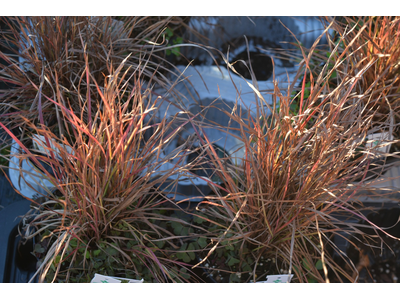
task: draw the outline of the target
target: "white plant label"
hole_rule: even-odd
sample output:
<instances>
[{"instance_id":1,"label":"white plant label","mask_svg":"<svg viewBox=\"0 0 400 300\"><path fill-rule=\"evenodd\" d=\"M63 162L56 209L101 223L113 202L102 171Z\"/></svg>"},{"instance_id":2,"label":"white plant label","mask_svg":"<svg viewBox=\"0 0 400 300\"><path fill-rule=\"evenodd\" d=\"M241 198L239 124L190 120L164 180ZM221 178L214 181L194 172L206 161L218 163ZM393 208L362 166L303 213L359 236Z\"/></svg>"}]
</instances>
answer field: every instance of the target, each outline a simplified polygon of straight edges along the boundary
<instances>
[{"instance_id":1,"label":"white plant label","mask_svg":"<svg viewBox=\"0 0 400 300\"><path fill-rule=\"evenodd\" d=\"M391 144L387 144L394 139L392 135L391 136L389 132L385 132L383 133L379 133L371 134L367 135L366 149L367 148L373 148L377 146L378 146L376 149L382 152L387 153L388 153L390 148ZM380 143L384 145L380 147L379 148Z\"/></svg>"},{"instance_id":2,"label":"white plant label","mask_svg":"<svg viewBox=\"0 0 400 300\"><path fill-rule=\"evenodd\" d=\"M267 276L267 280L265 281L255 282L258 283L290 283L291 280L293 276L293 274L284 274L282 275L269 275Z\"/></svg>"},{"instance_id":3,"label":"white plant label","mask_svg":"<svg viewBox=\"0 0 400 300\"><path fill-rule=\"evenodd\" d=\"M91 281L91 283L120 283L124 280L129 282L127 283L143 283L144 280L136 280L125 278L121 278L117 277L107 276L99 274L96 273L94 277Z\"/></svg>"}]
</instances>

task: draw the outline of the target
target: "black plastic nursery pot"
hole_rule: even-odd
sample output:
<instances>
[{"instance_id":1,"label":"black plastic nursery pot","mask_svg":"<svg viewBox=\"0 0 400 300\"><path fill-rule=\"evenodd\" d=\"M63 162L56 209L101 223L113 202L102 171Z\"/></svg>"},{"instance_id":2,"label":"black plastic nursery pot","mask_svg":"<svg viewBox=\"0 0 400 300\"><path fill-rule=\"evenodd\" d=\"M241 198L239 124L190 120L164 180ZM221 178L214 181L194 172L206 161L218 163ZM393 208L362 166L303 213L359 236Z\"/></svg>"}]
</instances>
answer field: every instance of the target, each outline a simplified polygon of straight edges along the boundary
<instances>
[{"instance_id":1,"label":"black plastic nursery pot","mask_svg":"<svg viewBox=\"0 0 400 300\"><path fill-rule=\"evenodd\" d=\"M18 228L21 223L21 217L29 210L30 204L29 200L23 200L12 203L2 210L0 212L0 282L5 283L28 283L36 272L36 264L37 260L35 256L31 253L34 249L34 245L33 241L24 241L19 234ZM33 282L37 282L36 278Z\"/></svg>"},{"instance_id":2,"label":"black plastic nursery pot","mask_svg":"<svg viewBox=\"0 0 400 300\"><path fill-rule=\"evenodd\" d=\"M367 218L369 222L360 219L351 214L347 216L335 216L339 219L345 220L349 224L353 223L359 230L369 235L368 239L359 234L351 234L345 231L334 237L334 243L345 256L341 255L336 249L334 259L342 268L349 270L347 264L351 261L357 270L353 272L352 277L356 282L363 283L388 283L397 282L400 277L400 225L399 221L400 213L400 209L398 203L385 201L381 202L375 201L371 201L362 205L354 204L360 211ZM374 230L370 226L372 223L379 227ZM338 282L336 278L330 277L331 282ZM343 282L349 282L348 279L343 277ZM392 235L394 238L387 236L386 233ZM382 232L379 228L383 229L387 233ZM368 226L362 227L364 225Z\"/></svg>"},{"instance_id":3,"label":"black plastic nursery pot","mask_svg":"<svg viewBox=\"0 0 400 300\"><path fill-rule=\"evenodd\" d=\"M292 35L285 27L287 27L299 40L305 47L311 47L316 39L324 30L322 24L318 21L318 17L309 17L303 16L299 17L281 16L270 16L266 17L258 16L251 17L237 16L214 16L216 17L192 18L189 22L188 26L194 29L200 34L187 30L183 36L184 38L197 43L202 43L205 39L208 45L226 53L228 44L231 52L240 47L243 42L236 40L245 36L251 39L257 39L257 45L265 46L270 46L276 49L275 45L269 45L271 42L276 43L279 48L285 50L294 48L289 42L295 43L296 39ZM194 59L201 63L212 64L212 58L206 53L200 49L185 47L180 51L189 59ZM326 39L323 37L321 43L326 43ZM254 50L259 52L259 48ZM279 43L283 41L288 43Z\"/></svg>"},{"instance_id":4,"label":"black plastic nursery pot","mask_svg":"<svg viewBox=\"0 0 400 300\"><path fill-rule=\"evenodd\" d=\"M372 212L367 215L368 220L381 228L394 237L387 236L386 234L378 229L376 230L369 228L359 228L363 231L371 235L380 236L373 239L363 239L357 235L352 240L354 244L350 244L347 248L347 254L357 267L358 273L358 282L373 283L394 283L399 282L400 274L400 225L399 221L400 215L400 207L393 207L391 208L385 208ZM369 223L365 221L360 221L359 224L368 225Z\"/></svg>"}]
</instances>

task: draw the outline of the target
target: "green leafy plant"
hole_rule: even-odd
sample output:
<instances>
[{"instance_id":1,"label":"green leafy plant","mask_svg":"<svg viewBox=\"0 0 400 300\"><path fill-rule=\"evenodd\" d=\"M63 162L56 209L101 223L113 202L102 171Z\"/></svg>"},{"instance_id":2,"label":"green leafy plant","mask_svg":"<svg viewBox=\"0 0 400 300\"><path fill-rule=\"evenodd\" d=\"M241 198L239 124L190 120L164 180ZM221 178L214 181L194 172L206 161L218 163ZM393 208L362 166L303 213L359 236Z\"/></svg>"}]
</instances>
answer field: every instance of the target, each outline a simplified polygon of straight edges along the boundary
<instances>
[{"instance_id":1,"label":"green leafy plant","mask_svg":"<svg viewBox=\"0 0 400 300\"><path fill-rule=\"evenodd\" d=\"M252 254L251 250L244 246L241 248L241 240L234 240L232 243L229 239L233 237L233 234L228 233L225 240L221 242L219 246L215 250L205 261L202 266L208 276L217 282L248 282L251 278L255 259ZM199 247L202 251L199 252L199 257L206 255L205 251L212 242L215 234L221 230L220 224L215 224L216 219L207 220L208 214L201 213L197 213L194 218L194 224L208 230L207 232L203 232L203 236L196 241ZM264 270L275 269L272 265L272 260L267 261L263 261L264 265Z\"/></svg>"},{"instance_id":2,"label":"green leafy plant","mask_svg":"<svg viewBox=\"0 0 400 300\"><path fill-rule=\"evenodd\" d=\"M171 42L172 46L173 45L181 44L183 42L183 38L181 37L177 37L173 38L174 36L174 32L170 28L166 28L165 33L166 39ZM172 54L178 57L180 56L180 47L174 47L170 49L167 49L165 54L170 55Z\"/></svg>"},{"instance_id":3,"label":"green leafy plant","mask_svg":"<svg viewBox=\"0 0 400 300\"><path fill-rule=\"evenodd\" d=\"M305 258L301 261L303 266L306 271L311 271L311 269L309 261ZM316 261L314 265L316 270L321 271L323 270L323 266L322 259L321 261L320 259ZM310 275L308 275L307 278L307 282L310 283L316 283L318 282L316 278L314 276ZM294 268L297 272L298 270L296 266L295 265Z\"/></svg>"},{"instance_id":4,"label":"green leafy plant","mask_svg":"<svg viewBox=\"0 0 400 300\"><path fill-rule=\"evenodd\" d=\"M3 145L2 147L1 145L0 156L0 165L7 167L8 167L9 163L8 159L7 158L9 157L11 149L11 146L7 145Z\"/></svg>"}]
</instances>

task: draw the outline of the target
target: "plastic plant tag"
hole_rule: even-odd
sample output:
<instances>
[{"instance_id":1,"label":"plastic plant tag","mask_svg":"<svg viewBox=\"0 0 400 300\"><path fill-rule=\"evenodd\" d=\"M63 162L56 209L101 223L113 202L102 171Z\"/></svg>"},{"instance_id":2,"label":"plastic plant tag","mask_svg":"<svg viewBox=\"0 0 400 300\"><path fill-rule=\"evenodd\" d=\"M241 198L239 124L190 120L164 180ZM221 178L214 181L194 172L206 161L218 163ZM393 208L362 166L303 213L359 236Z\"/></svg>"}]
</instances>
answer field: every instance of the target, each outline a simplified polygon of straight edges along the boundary
<instances>
[{"instance_id":1,"label":"plastic plant tag","mask_svg":"<svg viewBox=\"0 0 400 300\"><path fill-rule=\"evenodd\" d=\"M46 138L44 136L40 135L34 134L32 138L32 140L35 146L39 151L43 153L43 154L50 155L50 152L47 148ZM53 139L49 139L50 146L53 152L54 151L57 155L59 159L59 151L55 145L57 144L57 145L61 147L62 146ZM72 155L72 148L67 145L63 145L68 153Z\"/></svg>"},{"instance_id":2,"label":"plastic plant tag","mask_svg":"<svg viewBox=\"0 0 400 300\"><path fill-rule=\"evenodd\" d=\"M266 281L261 281L255 283L290 283L291 280L293 276L293 274L285 274L281 275L268 275Z\"/></svg>"},{"instance_id":3,"label":"plastic plant tag","mask_svg":"<svg viewBox=\"0 0 400 300\"><path fill-rule=\"evenodd\" d=\"M379 151L384 153L388 153L391 145L391 144L388 143L393 140L393 136L388 132L385 132L381 133L376 133L367 135L366 148L374 148ZM380 144L384 144L384 146L379 147Z\"/></svg>"},{"instance_id":4,"label":"plastic plant tag","mask_svg":"<svg viewBox=\"0 0 400 300\"><path fill-rule=\"evenodd\" d=\"M9 164L9 170L8 170L10 179L15 189L16 189L25 197L33 199L38 193L47 194L53 190L54 186L47 178L33 163L26 159L21 160L19 156L21 149L17 142L13 141L11 147L11 158Z\"/></svg>"},{"instance_id":5,"label":"plastic plant tag","mask_svg":"<svg viewBox=\"0 0 400 300\"><path fill-rule=\"evenodd\" d=\"M90 283L122 283L122 281L127 281L127 283L143 283L144 280L136 280L125 278L121 278L117 277L107 276L95 273L95 275L93 279L92 279Z\"/></svg>"},{"instance_id":6,"label":"plastic plant tag","mask_svg":"<svg viewBox=\"0 0 400 300\"><path fill-rule=\"evenodd\" d=\"M144 281L144 279L138 280L130 279L126 278L114 277L109 276L107 277L114 279L122 281L120 282L133 283L143 283Z\"/></svg>"},{"instance_id":7,"label":"plastic plant tag","mask_svg":"<svg viewBox=\"0 0 400 300\"><path fill-rule=\"evenodd\" d=\"M121 283L121 281L108 276L101 275L99 274L95 274L94 278L91 281L91 283Z\"/></svg>"}]
</instances>

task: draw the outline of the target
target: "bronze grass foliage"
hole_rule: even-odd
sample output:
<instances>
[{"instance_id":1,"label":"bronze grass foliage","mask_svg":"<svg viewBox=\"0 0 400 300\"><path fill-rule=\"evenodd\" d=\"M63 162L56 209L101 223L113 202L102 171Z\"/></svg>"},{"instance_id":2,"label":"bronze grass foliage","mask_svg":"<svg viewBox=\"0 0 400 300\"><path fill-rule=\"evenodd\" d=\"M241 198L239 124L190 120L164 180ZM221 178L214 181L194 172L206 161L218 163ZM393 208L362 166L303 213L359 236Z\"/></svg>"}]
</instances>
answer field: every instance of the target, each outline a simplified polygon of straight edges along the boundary
<instances>
[{"instance_id":1,"label":"bronze grass foliage","mask_svg":"<svg viewBox=\"0 0 400 300\"><path fill-rule=\"evenodd\" d=\"M334 30L333 36L327 35L329 47L328 52L313 53L314 66L312 74L317 77L323 65L331 69L329 90L333 90L346 79L348 75L360 78L355 85L355 91L361 95L360 101L363 101L366 108L362 112L362 119L369 119L372 115L372 121L369 126L368 134L383 133L393 136L393 140L385 138L381 146L389 146L390 150L388 154L377 151L375 158L370 164L369 168L368 179L381 175L391 167L398 165L399 142L399 101L400 97L399 82L399 64L400 56L399 39L400 17L377 17L368 16L364 17L347 17L325 18L325 27ZM366 70L361 75L360 70ZM374 187L370 187L371 192Z\"/></svg>"},{"instance_id":2,"label":"bronze grass foliage","mask_svg":"<svg viewBox=\"0 0 400 300\"><path fill-rule=\"evenodd\" d=\"M37 229L30 237L47 236L52 241L40 269L42 282L46 277L50 281L67 281L79 274L85 274L79 280L88 281L88 275L102 267L117 276L126 277L133 275L160 282L189 281L190 265L174 260L180 250L181 238L198 239L199 253L203 250L201 265L221 249L234 252L235 269L227 268L221 271L236 275L236 281L257 281L270 274L259 268L264 259L274 258L273 271L293 273L297 282L357 281L357 268L339 251L347 266L340 265L333 259L331 249L337 248L331 237L344 233L362 233L356 225L342 220L339 215L348 213L357 218L367 220L354 206L356 192L361 189L368 178L366 171L378 149L364 148L364 140L368 133L391 127L388 118L375 122L376 105L371 105L371 95L360 88L369 69L375 67L376 59L363 64L353 61L357 50L351 47L359 35L347 44L344 35L332 49L329 62L325 60L318 73L312 72L316 44L309 50L301 49L303 58L296 78L287 91L281 91L276 81L270 105L258 90L255 77L250 85L253 89L258 103L256 115L243 116L238 110L222 111L241 126L234 136L244 143L245 155L242 161L234 165L220 157L201 129L201 122L193 125L202 143L201 152L206 155L218 178L208 181L215 195L206 195L196 214L195 234L175 235L173 223L188 227L188 222L173 215L175 204L158 188L175 174L184 173L193 168L182 164L190 145L184 144L164 156L160 154L180 129L174 122L177 118L157 120L154 116L164 97L154 98L151 83L144 87L143 76L157 82L159 73L143 52L126 56L123 50L116 56L114 50L93 52L80 34L76 45L83 45L75 55L82 55L80 67L71 71L64 82L58 71L53 72L59 65L43 60L31 78L11 57L3 72L5 80L16 77L17 88L4 94L2 117L14 116L13 123L0 124L25 152L19 158L32 160L61 193L38 205L38 213L28 227ZM38 156L27 148L22 141L6 127L11 124L21 126L46 138L44 145L48 156ZM293 96L297 80L304 75L300 92ZM139 45L137 48L157 51L156 45ZM109 257L106 266L97 264L103 254ZM370 88L377 86L381 78L377 77L367 84ZM250 256L251 270L244 270L244 260ZM298 111L294 114L291 108L292 101L298 101ZM49 173L39 162L50 165L54 174ZM172 161L174 166L165 171L161 166ZM337 85L328 84L336 71ZM63 133L59 135L52 128L56 123ZM100 68L93 63L91 57L102 62ZM51 140L59 143L55 150L50 147ZM26 49L33 59L36 54L33 49ZM202 159L191 162L201 167ZM232 65L226 62L230 70L237 73ZM161 84L169 86L161 75ZM357 177L362 179L358 184L352 181ZM91 34L88 40L101 37ZM377 98L387 95L379 92ZM306 87L307 73L310 84ZM116 264L123 267L111 268ZM370 223L377 230L383 230Z\"/></svg>"},{"instance_id":3,"label":"bronze grass foliage","mask_svg":"<svg viewBox=\"0 0 400 300\"><path fill-rule=\"evenodd\" d=\"M299 110L295 115L291 110L292 94L297 80L304 74L311 73L311 62L316 44L307 53L303 51L303 58L296 79L286 91L282 91L276 82L271 97L274 102L271 106L251 83L258 100L256 118L250 115L246 118L237 110L223 111L242 127L235 136L243 142L246 153L241 164L226 167L204 134L203 146L207 151L222 183L208 181L216 193L205 198L206 207L200 203L198 217L208 224L217 225L212 232L204 231L209 237L208 251L198 265L202 265L217 254L218 249L234 249L238 261L236 269L226 267L225 272L238 274L245 281L265 280L265 274L260 266L267 259L276 259L275 272L291 272L297 282L317 281L321 282L358 280L352 275L357 273L356 268L337 247L331 239L336 235L341 236L345 233L360 232L354 224L342 220L339 216L349 214L356 218L366 219L354 206L356 192L361 189L366 179L366 170L372 158L379 151L376 147L369 149L362 146L371 124L375 112L367 105L369 96L356 88L373 63L352 65L351 47L346 48L347 54L334 61L333 68L328 68L327 61L316 78L311 77L309 96L304 98L306 83L303 79L301 90L298 94ZM332 73L340 70L339 63L348 68L346 73L342 71L340 80L335 88L328 87L328 83ZM336 249L348 266L342 266L333 259L332 249ZM250 277L242 270L249 255L253 263ZM356 175L362 178L359 184L352 182ZM376 78L371 84L376 84L380 79ZM332 55L339 55L334 48ZM389 123L382 123L383 127L388 127ZM231 71L236 73L234 67L230 66Z\"/></svg>"},{"instance_id":4,"label":"bronze grass foliage","mask_svg":"<svg viewBox=\"0 0 400 300\"><path fill-rule=\"evenodd\" d=\"M164 74L169 72L163 52L168 45L163 32L168 26L177 27L184 20L178 17L124 17L120 20L110 17L38 17L3 17L2 21L8 25L10 29L2 32L3 45L11 53L0 53L4 62L0 67L0 80L10 85L11 89L1 91L0 110L2 121L10 128L24 128L24 120L19 116L23 115L38 124L38 99L40 94L57 100L60 105L70 108L77 114L81 114L87 122L96 112L96 103L86 103L83 98L95 101L100 97L95 85L86 85L88 73L84 71L89 67L95 80L102 88L110 63L116 69L130 53L128 65L141 70L143 78L153 78L151 80L167 90L170 85ZM45 124L56 131L60 131L61 136L65 130L59 107L42 96L42 110ZM157 58L157 64L150 61Z\"/></svg>"},{"instance_id":5,"label":"bronze grass foliage","mask_svg":"<svg viewBox=\"0 0 400 300\"><path fill-rule=\"evenodd\" d=\"M115 71L110 64L103 88L98 85L88 66L88 83L95 87L98 95L96 112L88 122L82 114L77 114L69 107L63 106L58 99L54 99L40 93L39 108L42 97L58 108L65 123L68 135L74 137L74 143L58 137L44 124L42 110L38 109L40 122L37 126L27 118L22 118L33 132L43 136L45 140L42 145L46 152L38 156L25 147L11 131L1 124L25 152L19 158L32 160L54 185L59 194L47 195L48 199L43 204L37 203L37 210L28 226L29 238L40 237L48 243L48 249L39 269L41 281L67 282L78 279L86 283L94 273L103 271L110 275L162 282L186 282L190 276L190 265L170 258L180 247L181 237L172 233L171 222L187 226L186 221L174 217L172 213L178 207L158 188L173 175L183 171L179 160L184 160L185 144L161 157L161 153L172 139L178 134L180 127L175 124L174 129L169 130L175 119L156 120L152 117L163 99L152 95L151 89L143 87L139 70L132 68L124 69L125 60ZM160 171L161 166L176 157L182 157L166 171ZM129 75L136 86L131 90L126 83ZM54 174L49 173L39 162L50 166ZM87 102L91 101L92 94L84 98Z\"/></svg>"},{"instance_id":6,"label":"bronze grass foliage","mask_svg":"<svg viewBox=\"0 0 400 300\"><path fill-rule=\"evenodd\" d=\"M326 17L326 23L330 24L340 42L335 41L339 47L337 56L342 53L347 56L347 61L351 68L352 75L355 76L358 70L368 67L364 73L356 88L358 93L371 96L364 100L369 109L373 107L376 112L374 118L378 123L389 117L395 117L395 124L400 120L398 114L399 109L400 83L399 73L400 49L400 38L399 34L400 26L400 18L395 16L391 17L379 16L377 17L367 16L365 17L339 17L332 19ZM346 64L337 69L340 74L348 71ZM334 41L330 40L330 44L334 46Z\"/></svg>"}]
</instances>

